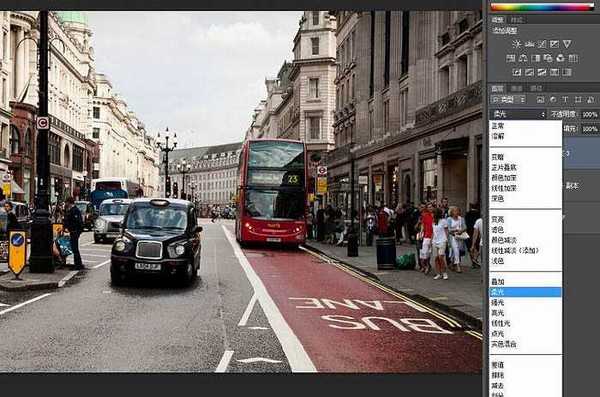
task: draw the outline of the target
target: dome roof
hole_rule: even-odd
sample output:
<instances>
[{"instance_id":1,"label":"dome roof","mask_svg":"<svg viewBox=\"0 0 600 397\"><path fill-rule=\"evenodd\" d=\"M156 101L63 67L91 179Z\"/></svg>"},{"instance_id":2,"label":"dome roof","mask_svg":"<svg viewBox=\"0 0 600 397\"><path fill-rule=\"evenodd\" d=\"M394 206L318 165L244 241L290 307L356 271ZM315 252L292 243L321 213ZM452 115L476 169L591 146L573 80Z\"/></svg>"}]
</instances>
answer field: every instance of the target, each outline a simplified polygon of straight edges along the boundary
<instances>
[{"instance_id":1,"label":"dome roof","mask_svg":"<svg viewBox=\"0 0 600 397\"><path fill-rule=\"evenodd\" d=\"M86 13L82 11L58 11L57 14L60 19L63 23L77 23L85 25L89 24L88 23L88 19Z\"/></svg>"}]
</instances>

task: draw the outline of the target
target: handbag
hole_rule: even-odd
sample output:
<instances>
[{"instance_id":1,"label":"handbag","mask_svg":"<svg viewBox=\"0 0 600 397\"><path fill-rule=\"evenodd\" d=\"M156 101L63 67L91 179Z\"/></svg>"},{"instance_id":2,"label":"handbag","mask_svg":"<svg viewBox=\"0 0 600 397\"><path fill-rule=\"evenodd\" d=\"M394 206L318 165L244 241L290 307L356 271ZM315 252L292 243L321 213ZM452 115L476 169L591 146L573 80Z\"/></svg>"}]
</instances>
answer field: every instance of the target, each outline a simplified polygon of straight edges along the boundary
<instances>
[{"instance_id":1,"label":"handbag","mask_svg":"<svg viewBox=\"0 0 600 397\"><path fill-rule=\"evenodd\" d=\"M460 234L455 236L456 239L461 240L466 240L470 238L469 234L466 231Z\"/></svg>"},{"instance_id":2,"label":"handbag","mask_svg":"<svg viewBox=\"0 0 600 397\"><path fill-rule=\"evenodd\" d=\"M62 257L66 257L72 254L71 242L69 236L63 235L57 239L57 245L59 246L60 252Z\"/></svg>"}]
</instances>

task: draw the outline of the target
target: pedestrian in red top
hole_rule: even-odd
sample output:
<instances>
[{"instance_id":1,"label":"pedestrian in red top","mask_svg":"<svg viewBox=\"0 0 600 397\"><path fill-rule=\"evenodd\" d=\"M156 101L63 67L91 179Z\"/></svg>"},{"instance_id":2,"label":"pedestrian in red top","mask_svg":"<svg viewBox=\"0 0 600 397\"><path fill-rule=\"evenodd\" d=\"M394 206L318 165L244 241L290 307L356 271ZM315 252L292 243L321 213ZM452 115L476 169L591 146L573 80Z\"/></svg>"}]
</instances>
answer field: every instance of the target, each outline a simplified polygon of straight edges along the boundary
<instances>
[{"instance_id":1,"label":"pedestrian in red top","mask_svg":"<svg viewBox=\"0 0 600 397\"><path fill-rule=\"evenodd\" d=\"M388 230L388 223L389 219L388 218L388 214L385 210L385 206L383 205L382 205L379 210L378 215L378 235L381 237L387 236Z\"/></svg>"},{"instance_id":2,"label":"pedestrian in red top","mask_svg":"<svg viewBox=\"0 0 600 397\"><path fill-rule=\"evenodd\" d=\"M420 228L422 235L422 247L420 253L421 271L428 275L431 269L430 261L431 247L431 243L433 235L433 205L430 203L428 203L425 209L421 214L420 224Z\"/></svg>"}]
</instances>

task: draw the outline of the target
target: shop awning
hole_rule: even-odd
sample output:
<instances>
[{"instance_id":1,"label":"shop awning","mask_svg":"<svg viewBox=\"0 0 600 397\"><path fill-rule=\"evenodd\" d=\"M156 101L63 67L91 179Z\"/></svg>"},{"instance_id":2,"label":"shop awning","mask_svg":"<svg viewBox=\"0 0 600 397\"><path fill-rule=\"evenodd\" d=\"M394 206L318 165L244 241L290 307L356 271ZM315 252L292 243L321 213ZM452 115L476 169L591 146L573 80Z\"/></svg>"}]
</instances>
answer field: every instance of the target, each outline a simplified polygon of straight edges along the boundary
<instances>
[{"instance_id":1,"label":"shop awning","mask_svg":"<svg viewBox=\"0 0 600 397\"><path fill-rule=\"evenodd\" d=\"M14 194L23 194L25 193L23 189L13 180L11 182L11 193Z\"/></svg>"}]
</instances>

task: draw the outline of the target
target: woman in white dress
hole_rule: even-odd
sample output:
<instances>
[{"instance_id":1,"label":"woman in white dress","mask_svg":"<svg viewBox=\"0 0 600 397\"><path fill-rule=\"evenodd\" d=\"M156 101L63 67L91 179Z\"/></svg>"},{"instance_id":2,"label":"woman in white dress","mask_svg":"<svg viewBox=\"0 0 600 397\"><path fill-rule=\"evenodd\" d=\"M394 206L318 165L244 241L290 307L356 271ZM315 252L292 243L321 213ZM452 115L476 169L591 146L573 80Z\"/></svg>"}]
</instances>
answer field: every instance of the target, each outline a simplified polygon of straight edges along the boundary
<instances>
[{"instance_id":1,"label":"woman in white dress","mask_svg":"<svg viewBox=\"0 0 600 397\"><path fill-rule=\"evenodd\" d=\"M458 237L466 231L466 225L463 219L460 215L460 211L457 207L453 206L449 208L449 215L447 219L449 236L449 244L451 251L451 256L454 270L458 273L462 273L460 266L460 262L461 258L460 253L460 249L464 242Z\"/></svg>"}]
</instances>

